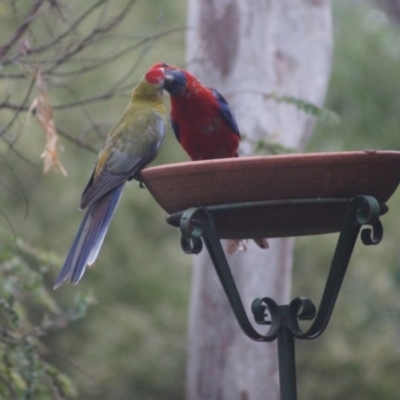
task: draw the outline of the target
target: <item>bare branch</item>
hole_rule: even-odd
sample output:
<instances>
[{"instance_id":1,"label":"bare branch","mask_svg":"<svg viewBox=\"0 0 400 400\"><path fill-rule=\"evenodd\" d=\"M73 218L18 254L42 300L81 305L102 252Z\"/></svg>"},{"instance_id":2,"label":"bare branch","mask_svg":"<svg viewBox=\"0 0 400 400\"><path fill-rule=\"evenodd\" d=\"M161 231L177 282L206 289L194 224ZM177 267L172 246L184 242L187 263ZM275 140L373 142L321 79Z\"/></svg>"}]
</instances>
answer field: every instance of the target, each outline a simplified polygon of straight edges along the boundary
<instances>
[{"instance_id":1,"label":"bare branch","mask_svg":"<svg viewBox=\"0 0 400 400\"><path fill-rule=\"evenodd\" d=\"M46 44L36 48L34 48L27 52L27 54L35 54L37 55L52 48L57 44L63 39L67 37L74 32L83 21L98 7L107 0L100 0L95 3L74 22L69 26L67 30ZM23 54L19 53L10 59L3 60L2 63L3 66L16 62ZM44 2L44 0L35 0L38 2ZM28 28L28 24L25 29Z\"/></svg>"},{"instance_id":2,"label":"bare branch","mask_svg":"<svg viewBox=\"0 0 400 400\"><path fill-rule=\"evenodd\" d=\"M122 11L109 21L102 27L97 28L92 31L80 42L70 51L63 54L61 58L57 59L53 67L48 70L43 72L50 73L59 65L64 63L70 59L76 54L80 52L85 48L90 45L95 43L94 38L99 35L103 35L111 30L117 25L118 25L135 2L132 0L126 4ZM35 53L35 50L32 51Z\"/></svg>"},{"instance_id":3,"label":"bare branch","mask_svg":"<svg viewBox=\"0 0 400 400\"><path fill-rule=\"evenodd\" d=\"M36 0L32 8L23 22L18 26L13 35L11 39L4 45L0 49L0 58L2 58L9 50L21 37L28 28L29 26L36 17L41 7L45 0Z\"/></svg>"},{"instance_id":4,"label":"bare branch","mask_svg":"<svg viewBox=\"0 0 400 400\"><path fill-rule=\"evenodd\" d=\"M17 119L21 111L29 109L28 108L27 104L32 91L35 84L35 79L32 79L29 86L27 91L26 92L23 100L20 104L16 109L16 111L11 119L8 124L4 127L2 131L0 131L0 137L4 137L4 134L10 129Z\"/></svg>"},{"instance_id":5,"label":"bare branch","mask_svg":"<svg viewBox=\"0 0 400 400\"><path fill-rule=\"evenodd\" d=\"M85 142L79 138L72 135L68 133L64 130L62 128L58 127L58 131L59 135L65 138L72 143L94 154L98 154L98 149L95 148L86 142Z\"/></svg>"}]
</instances>

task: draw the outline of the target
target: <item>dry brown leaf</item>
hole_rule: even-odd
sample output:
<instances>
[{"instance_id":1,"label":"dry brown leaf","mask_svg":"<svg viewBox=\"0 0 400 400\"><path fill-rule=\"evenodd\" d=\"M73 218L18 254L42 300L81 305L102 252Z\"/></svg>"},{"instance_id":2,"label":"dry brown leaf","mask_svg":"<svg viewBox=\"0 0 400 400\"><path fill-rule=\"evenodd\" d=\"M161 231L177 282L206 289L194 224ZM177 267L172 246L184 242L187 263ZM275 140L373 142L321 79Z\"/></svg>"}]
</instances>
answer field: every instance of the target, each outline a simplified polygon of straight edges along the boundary
<instances>
[{"instance_id":1,"label":"dry brown leaf","mask_svg":"<svg viewBox=\"0 0 400 400\"><path fill-rule=\"evenodd\" d=\"M225 241L225 248L228 254L230 255L234 254L238 251L242 251L246 252L247 250L246 240L238 239L230 239Z\"/></svg>"},{"instance_id":2,"label":"dry brown leaf","mask_svg":"<svg viewBox=\"0 0 400 400\"><path fill-rule=\"evenodd\" d=\"M235 254L238 251L247 251L247 239L230 239L226 241L225 249L229 255ZM253 241L262 249L269 249L269 243L267 239L253 238Z\"/></svg>"},{"instance_id":3,"label":"dry brown leaf","mask_svg":"<svg viewBox=\"0 0 400 400\"><path fill-rule=\"evenodd\" d=\"M65 177L68 174L58 158L57 151L58 136L53 115L53 110L49 102L45 83L40 70L38 70L36 77L36 84L39 94L33 101L30 107L28 115L30 115L35 111L35 116L45 133L46 137L46 141L44 150L40 157L44 159L44 167L43 172L46 173L51 169L61 172Z\"/></svg>"}]
</instances>

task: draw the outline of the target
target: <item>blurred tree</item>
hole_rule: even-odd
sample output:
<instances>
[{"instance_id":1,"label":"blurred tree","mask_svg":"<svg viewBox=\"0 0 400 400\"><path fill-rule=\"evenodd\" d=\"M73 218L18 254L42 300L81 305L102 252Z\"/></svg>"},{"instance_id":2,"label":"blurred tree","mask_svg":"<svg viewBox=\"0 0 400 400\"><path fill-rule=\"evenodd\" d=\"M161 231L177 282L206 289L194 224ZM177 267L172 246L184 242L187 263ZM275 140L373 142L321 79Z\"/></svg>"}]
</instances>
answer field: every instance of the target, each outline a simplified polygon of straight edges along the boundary
<instances>
[{"instance_id":1,"label":"blurred tree","mask_svg":"<svg viewBox=\"0 0 400 400\"><path fill-rule=\"evenodd\" d=\"M235 112L241 132L245 133L247 141L243 145L243 154L252 154L255 150L251 144L261 140L278 144L285 149L303 150L312 132L314 117L300 111L294 105L270 99L272 93L295 97L319 105L323 102L327 88L331 64L332 43L329 1L305 2L282 1L258 2L239 1L203 2L199 0L190 0L188 21L191 28L187 36L187 60L191 70L208 86L217 87L227 98ZM212 269L211 260L204 250L196 259L194 274L189 333L189 348L187 394L187 399L244 399L279 398L276 343L256 343L247 338L240 329ZM293 238L270 240L270 249L266 251L255 248L250 243L247 253L240 252L228 258L247 309L254 298L268 296L283 304L290 298Z\"/></svg>"},{"instance_id":2,"label":"blurred tree","mask_svg":"<svg viewBox=\"0 0 400 400\"><path fill-rule=\"evenodd\" d=\"M394 22L399 23L400 23L400 1L398 0L375 0L375 1L387 14Z\"/></svg>"}]
</instances>

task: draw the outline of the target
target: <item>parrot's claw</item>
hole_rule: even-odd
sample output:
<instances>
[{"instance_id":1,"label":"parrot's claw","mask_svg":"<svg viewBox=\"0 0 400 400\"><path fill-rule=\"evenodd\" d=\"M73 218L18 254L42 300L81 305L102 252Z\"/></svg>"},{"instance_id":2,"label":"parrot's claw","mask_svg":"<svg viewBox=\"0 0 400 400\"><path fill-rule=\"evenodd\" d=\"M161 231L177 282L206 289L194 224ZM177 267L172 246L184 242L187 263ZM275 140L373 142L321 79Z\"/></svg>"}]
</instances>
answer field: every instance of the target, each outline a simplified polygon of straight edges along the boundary
<instances>
[{"instance_id":1,"label":"parrot's claw","mask_svg":"<svg viewBox=\"0 0 400 400\"><path fill-rule=\"evenodd\" d=\"M129 180L133 180L133 179L139 182L139 187L145 189L146 187L143 182L142 179L140 172L139 170L137 173L128 179Z\"/></svg>"}]
</instances>

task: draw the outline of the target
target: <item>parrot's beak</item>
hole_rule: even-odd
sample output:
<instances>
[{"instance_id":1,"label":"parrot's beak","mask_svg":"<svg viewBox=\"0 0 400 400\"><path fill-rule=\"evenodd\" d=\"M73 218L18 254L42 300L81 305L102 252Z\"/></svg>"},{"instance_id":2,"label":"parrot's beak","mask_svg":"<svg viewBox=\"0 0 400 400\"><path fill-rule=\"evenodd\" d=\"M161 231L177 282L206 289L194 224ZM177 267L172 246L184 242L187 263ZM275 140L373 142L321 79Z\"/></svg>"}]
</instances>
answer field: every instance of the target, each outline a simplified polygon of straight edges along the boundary
<instances>
[{"instance_id":1,"label":"parrot's beak","mask_svg":"<svg viewBox=\"0 0 400 400\"><path fill-rule=\"evenodd\" d=\"M186 85L186 77L183 71L179 70L170 70L166 69L165 71L164 88L169 94L174 95L178 95L182 93L185 89Z\"/></svg>"},{"instance_id":2,"label":"parrot's beak","mask_svg":"<svg viewBox=\"0 0 400 400\"><path fill-rule=\"evenodd\" d=\"M167 70L165 74L165 79L164 81L166 85L171 85L173 83L174 79L174 77L172 73L171 72L173 71L169 71Z\"/></svg>"}]
</instances>

